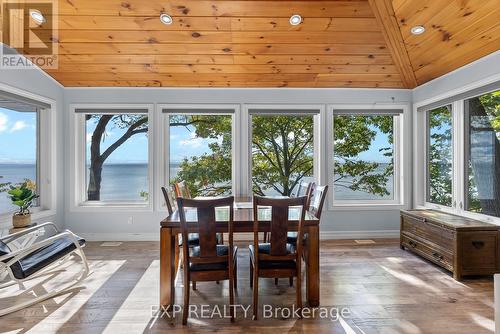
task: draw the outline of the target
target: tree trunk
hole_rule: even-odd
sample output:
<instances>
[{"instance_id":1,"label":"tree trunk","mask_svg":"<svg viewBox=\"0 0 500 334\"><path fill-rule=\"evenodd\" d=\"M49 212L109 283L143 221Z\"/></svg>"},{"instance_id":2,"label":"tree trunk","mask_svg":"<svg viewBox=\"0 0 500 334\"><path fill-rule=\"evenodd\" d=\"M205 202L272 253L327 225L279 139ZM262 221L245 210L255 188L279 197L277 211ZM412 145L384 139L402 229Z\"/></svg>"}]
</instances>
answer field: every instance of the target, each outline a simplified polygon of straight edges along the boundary
<instances>
[{"instance_id":1,"label":"tree trunk","mask_svg":"<svg viewBox=\"0 0 500 334\"><path fill-rule=\"evenodd\" d=\"M89 184L87 192L87 199L90 201L100 201L100 192L102 176L102 163L94 161L92 161L89 172Z\"/></svg>"}]
</instances>

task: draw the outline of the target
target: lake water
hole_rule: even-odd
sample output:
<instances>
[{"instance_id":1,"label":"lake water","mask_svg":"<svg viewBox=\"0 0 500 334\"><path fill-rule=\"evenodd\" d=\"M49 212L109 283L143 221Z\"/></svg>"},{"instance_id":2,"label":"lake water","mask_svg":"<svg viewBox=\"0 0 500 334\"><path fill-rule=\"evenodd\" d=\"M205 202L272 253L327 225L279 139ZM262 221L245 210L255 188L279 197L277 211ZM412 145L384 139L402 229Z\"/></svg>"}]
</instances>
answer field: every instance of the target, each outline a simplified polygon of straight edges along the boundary
<instances>
[{"instance_id":1,"label":"lake water","mask_svg":"<svg viewBox=\"0 0 500 334\"><path fill-rule=\"evenodd\" d=\"M148 169L147 164L106 164L103 168L101 191L101 199L107 201L140 201L144 200L140 195L141 191L148 191ZM33 164L0 164L0 174L4 178L0 179L0 183L8 182L15 183L20 183L26 178L35 180L36 176L36 166ZM345 188L335 187L335 198L352 200L361 199L388 199L393 197L393 181L391 177L387 185L390 195L381 197L379 196L359 191L353 191ZM17 208L11 204L7 194L5 192L0 194L0 213L12 211ZM174 177L180 167L176 164L171 166L171 177ZM381 169L386 167L381 165Z\"/></svg>"}]
</instances>

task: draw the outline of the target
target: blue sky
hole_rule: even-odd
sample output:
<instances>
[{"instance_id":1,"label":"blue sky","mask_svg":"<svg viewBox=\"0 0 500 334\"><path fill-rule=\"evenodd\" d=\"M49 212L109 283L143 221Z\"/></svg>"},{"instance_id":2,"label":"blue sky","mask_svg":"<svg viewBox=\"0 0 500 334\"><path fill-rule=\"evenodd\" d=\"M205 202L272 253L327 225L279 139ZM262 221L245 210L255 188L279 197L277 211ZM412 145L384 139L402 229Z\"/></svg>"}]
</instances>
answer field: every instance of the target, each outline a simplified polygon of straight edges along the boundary
<instances>
[{"instance_id":1,"label":"blue sky","mask_svg":"<svg viewBox=\"0 0 500 334\"><path fill-rule=\"evenodd\" d=\"M148 138L146 134L142 133L133 136L115 150L106 161L106 163L147 163L148 159ZM101 153L105 151L108 147L121 137L126 131L126 129L121 129L112 124L107 124L104 140L101 143ZM87 135L86 139L87 145L87 159L89 162L90 152L90 143L92 134L95 129L96 124L95 120L92 119L88 121L86 131Z\"/></svg>"},{"instance_id":2,"label":"blue sky","mask_svg":"<svg viewBox=\"0 0 500 334\"><path fill-rule=\"evenodd\" d=\"M0 108L0 163L34 163L36 159L36 112L21 112L13 111L8 109Z\"/></svg>"},{"instance_id":3,"label":"blue sky","mask_svg":"<svg viewBox=\"0 0 500 334\"><path fill-rule=\"evenodd\" d=\"M197 156L206 153L210 152L208 144L217 141L213 139L204 139L195 137L194 127L183 127L175 126L170 128L170 158L172 162L179 162L186 158L193 156Z\"/></svg>"},{"instance_id":4,"label":"blue sky","mask_svg":"<svg viewBox=\"0 0 500 334\"><path fill-rule=\"evenodd\" d=\"M375 128L376 135L370 146L369 150L365 151L358 155L358 160L362 160L366 161L384 163L389 163L390 159L382 155L379 151L382 148L391 147L388 140L388 136Z\"/></svg>"}]
</instances>

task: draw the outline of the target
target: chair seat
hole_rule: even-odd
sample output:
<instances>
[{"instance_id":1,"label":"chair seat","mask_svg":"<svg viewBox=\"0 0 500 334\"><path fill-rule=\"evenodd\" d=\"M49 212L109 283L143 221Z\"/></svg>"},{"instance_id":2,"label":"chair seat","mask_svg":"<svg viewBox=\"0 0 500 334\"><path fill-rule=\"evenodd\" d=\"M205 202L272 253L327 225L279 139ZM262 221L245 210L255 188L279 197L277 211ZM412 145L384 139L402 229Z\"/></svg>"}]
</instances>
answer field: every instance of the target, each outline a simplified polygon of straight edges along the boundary
<instances>
[{"instance_id":1,"label":"chair seat","mask_svg":"<svg viewBox=\"0 0 500 334\"><path fill-rule=\"evenodd\" d=\"M190 263L190 271L208 271L223 270L227 270L228 266L228 260L223 262L211 263ZM229 253L229 245L217 245L216 247L217 256L227 256ZM200 257L200 246L196 246L191 248L190 257ZM238 247L234 246L233 254L233 258L236 259Z\"/></svg>"},{"instance_id":2,"label":"chair seat","mask_svg":"<svg viewBox=\"0 0 500 334\"><path fill-rule=\"evenodd\" d=\"M188 236L188 244L190 247L199 246L199 234L197 233L189 233ZM221 233L217 233L216 235L217 241L218 244L222 244L222 235ZM182 237L180 237L179 240L179 246L182 246Z\"/></svg>"},{"instance_id":3,"label":"chair seat","mask_svg":"<svg viewBox=\"0 0 500 334\"><path fill-rule=\"evenodd\" d=\"M295 248L297 241L297 237L298 233L296 232L288 232L287 235L287 243L289 243L293 245ZM303 240L306 240L306 234L303 235Z\"/></svg>"},{"instance_id":4,"label":"chair seat","mask_svg":"<svg viewBox=\"0 0 500 334\"><path fill-rule=\"evenodd\" d=\"M15 278L20 279L24 279L32 275L63 257L76 249L76 247L71 238L67 236L56 240L50 244L27 255L22 259L12 265L11 269ZM82 247L85 243L85 240L81 238L77 237L78 242ZM5 244L2 248L8 249Z\"/></svg>"},{"instance_id":5,"label":"chair seat","mask_svg":"<svg viewBox=\"0 0 500 334\"><path fill-rule=\"evenodd\" d=\"M260 269L291 269L296 268L296 264L294 260L285 260L281 261L277 260L266 260L260 259L258 264ZM266 254L270 254L270 243L259 243L259 253ZM288 242L286 246L287 255L294 253L294 246ZM249 250L251 258L255 260L254 251L254 245L249 245Z\"/></svg>"},{"instance_id":6,"label":"chair seat","mask_svg":"<svg viewBox=\"0 0 500 334\"><path fill-rule=\"evenodd\" d=\"M294 245L296 245L297 239L297 232L288 232L287 235L287 243Z\"/></svg>"}]
</instances>

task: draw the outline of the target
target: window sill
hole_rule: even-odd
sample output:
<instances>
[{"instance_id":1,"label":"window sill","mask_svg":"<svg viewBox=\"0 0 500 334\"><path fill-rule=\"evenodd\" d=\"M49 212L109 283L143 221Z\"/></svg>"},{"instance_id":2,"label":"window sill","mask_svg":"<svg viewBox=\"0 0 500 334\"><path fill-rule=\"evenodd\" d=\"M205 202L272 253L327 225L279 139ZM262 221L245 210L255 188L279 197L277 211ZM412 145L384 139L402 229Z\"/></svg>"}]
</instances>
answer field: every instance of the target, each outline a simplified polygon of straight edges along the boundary
<instances>
[{"instance_id":1,"label":"window sill","mask_svg":"<svg viewBox=\"0 0 500 334\"><path fill-rule=\"evenodd\" d=\"M329 206L329 211L377 211L398 210L404 209L407 207L403 204L391 203L361 203L357 204L334 204Z\"/></svg>"},{"instance_id":2,"label":"window sill","mask_svg":"<svg viewBox=\"0 0 500 334\"><path fill-rule=\"evenodd\" d=\"M32 212L31 214L31 218L34 223L37 220L49 217L55 216L56 214L55 210L47 209L43 210L37 210ZM0 228L10 228L12 225L12 217L13 213L8 213L4 214L0 214Z\"/></svg>"},{"instance_id":3,"label":"window sill","mask_svg":"<svg viewBox=\"0 0 500 334\"><path fill-rule=\"evenodd\" d=\"M132 202L83 202L78 205L73 206L70 210L72 212L118 212L116 211L125 212L150 212L153 210L151 202L142 203Z\"/></svg>"}]
</instances>

